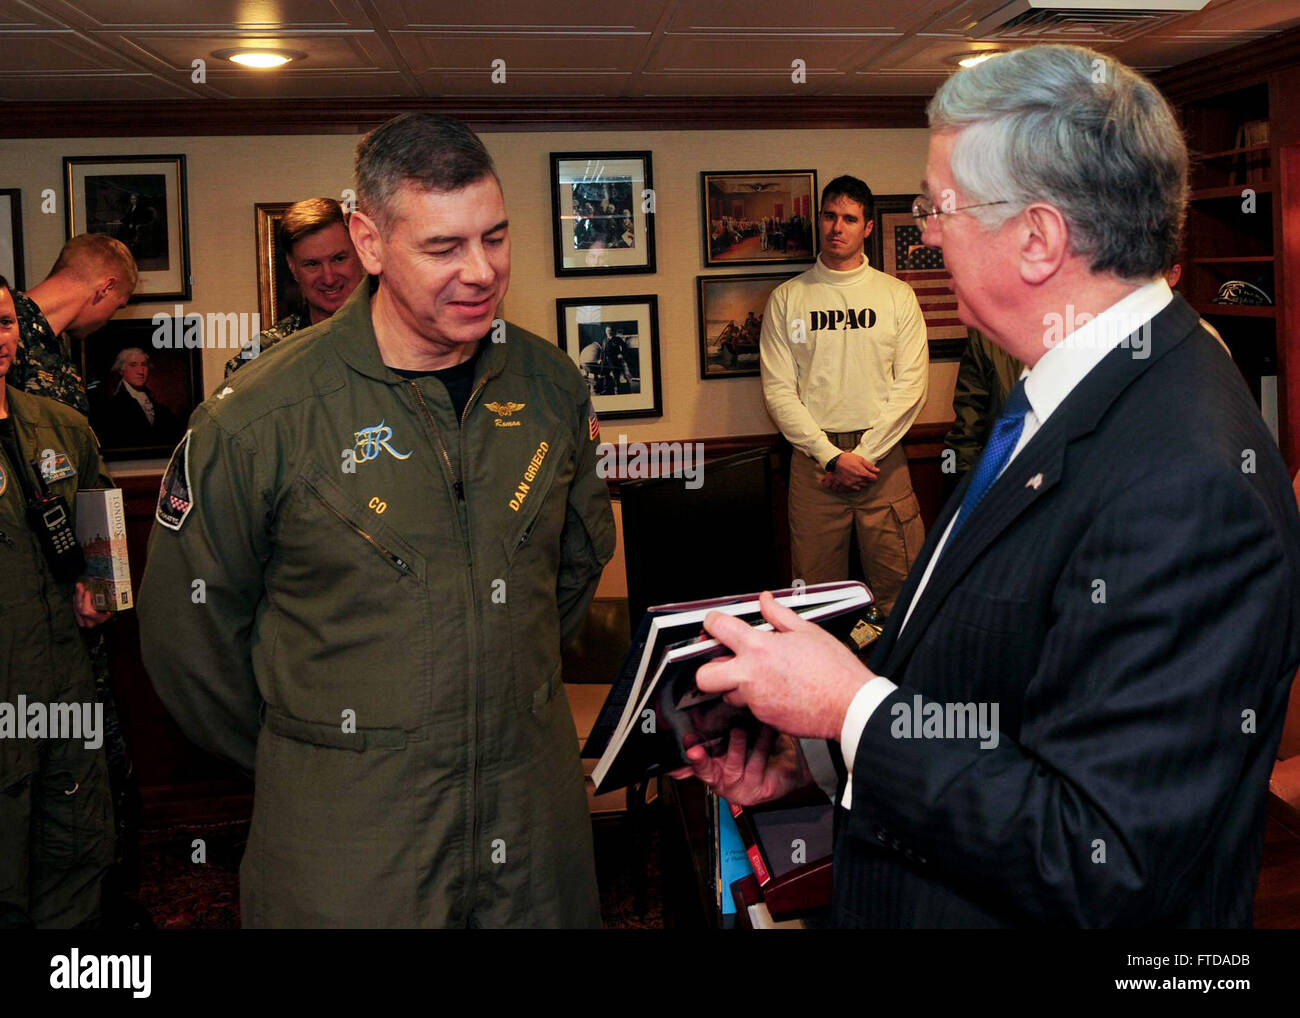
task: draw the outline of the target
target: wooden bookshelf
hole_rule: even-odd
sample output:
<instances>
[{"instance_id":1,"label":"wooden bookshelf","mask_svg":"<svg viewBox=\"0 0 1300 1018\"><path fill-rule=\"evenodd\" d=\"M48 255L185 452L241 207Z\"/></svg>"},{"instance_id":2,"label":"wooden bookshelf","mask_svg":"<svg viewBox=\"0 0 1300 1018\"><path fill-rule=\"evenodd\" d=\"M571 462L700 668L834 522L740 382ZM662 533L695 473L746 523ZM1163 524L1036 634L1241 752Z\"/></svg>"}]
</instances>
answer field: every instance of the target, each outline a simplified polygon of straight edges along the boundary
<instances>
[{"instance_id":1,"label":"wooden bookshelf","mask_svg":"<svg viewBox=\"0 0 1300 1018\"><path fill-rule=\"evenodd\" d=\"M1293 471L1299 466L1300 444L1288 419L1300 424L1300 415L1288 414L1288 398L1295 399L1285 388L1284 313L1282 307L1284 269L1281 238L1281 207L1286 198L1279 184L1277 145L1280 126L1277 98L1284 73L1256 78L1237 77L1230 83L1217 83L1209 73L1201 88L1187 84L1188 96L1178 105L1192 157L1188 212L1181 263L1185 269L1179 288L1194 308L1220 331L1257 402L1263 402L1270 376L1278 376L1278 441ZM1236 279L1258 286L1274 301L1271 306L1215 304L1221 286Z\"/></svg>"}]
</instances>

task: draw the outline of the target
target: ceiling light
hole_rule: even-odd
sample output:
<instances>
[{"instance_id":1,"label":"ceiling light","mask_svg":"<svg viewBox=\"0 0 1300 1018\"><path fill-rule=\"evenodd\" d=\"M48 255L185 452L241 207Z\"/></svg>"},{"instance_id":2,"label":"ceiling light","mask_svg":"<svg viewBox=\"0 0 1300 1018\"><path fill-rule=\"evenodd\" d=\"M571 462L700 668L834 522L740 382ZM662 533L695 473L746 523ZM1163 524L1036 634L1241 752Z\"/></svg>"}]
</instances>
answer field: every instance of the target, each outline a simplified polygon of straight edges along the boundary
<instances>
[{"instance_id":1,"label":"ceiling light","mask_svg":"<svg viewBox=\"0 0 1300 1018\"><path fill-rule=\"evenodd\" d=\"M994 56L998 55L998 51L985 51L987 52L971 53L958 57L956 62L963 68L967 68L975 66L989 59Z\"/></svg>"},{"instance_id":2,"label":"ceiling light","mask_svg":"<svg viewBox=\"0 0 1300 1018\"><path fill-rule=\"evenodd\" d=\"M229 48L216 51L211 55L217 58L231 61L245 67L257 69L271 69L281 67L293 61L306 58L306 53L294 50L270 48Z\"/></svg>"}]
</instances>

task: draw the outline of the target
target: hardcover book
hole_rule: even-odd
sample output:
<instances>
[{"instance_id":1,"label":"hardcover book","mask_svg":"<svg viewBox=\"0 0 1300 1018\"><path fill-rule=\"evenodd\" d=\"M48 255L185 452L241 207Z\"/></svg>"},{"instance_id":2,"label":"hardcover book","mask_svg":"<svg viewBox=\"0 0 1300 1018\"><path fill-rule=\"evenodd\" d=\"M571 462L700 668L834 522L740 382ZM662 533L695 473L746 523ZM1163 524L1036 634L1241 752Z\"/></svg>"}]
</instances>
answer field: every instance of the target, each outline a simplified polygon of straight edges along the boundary
<instances>
[{"instance_id":1,"label":"hardcover book","mask_svg":"<svg viewBox=\"0 0 1300 1018\"><path fill-rule=\"evenodd\" d=\"M133 593L129 567L124 508L121 489L82 489L76 493L76 534L86 559L86 584L91 593L96 611L120 611L133 607Z\"/></svg>"},{"instance_id":2,"label":"hardcover book","mask_svg":"<svg viewBox=\"0 0 1300 1018\"><path fill-rule=\"evenodd\" d=\"M732 728L745 730L751 746L762 728L747 708L729 705L720 693L706 693L697 688L694 675L703 664L729 654L727 648L701 631L701 622L709 610L725 611L760 629L772 629L760 616L757 595L745 595L727 602L685 605L683 612L652 609L642 627L646 635L635 663L636 643L614 684L601 717L620 698L623 702L613 734L608 736L592 776L599 793L624 787L686 764L685 749L698 744L713 756L725 753ZM864 650L878 634L870 591L861 583L842 583L779 593L778 600L831 633L856 652Z\"/></svg>"}]
</instances>

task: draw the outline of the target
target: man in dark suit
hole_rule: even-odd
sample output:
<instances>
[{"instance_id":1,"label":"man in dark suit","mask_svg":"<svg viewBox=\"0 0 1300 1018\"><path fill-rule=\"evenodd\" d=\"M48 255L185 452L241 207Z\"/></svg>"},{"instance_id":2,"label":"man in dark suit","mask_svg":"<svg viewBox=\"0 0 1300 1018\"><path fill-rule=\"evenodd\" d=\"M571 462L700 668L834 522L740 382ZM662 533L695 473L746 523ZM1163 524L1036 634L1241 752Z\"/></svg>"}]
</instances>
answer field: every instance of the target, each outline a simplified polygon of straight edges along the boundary
<instances>
[{"instance_id":1,"label":"man in dark suit","mask_svg":"<svg viewBox=\"0 0 1300 1018\"><path fill-rule=\"evenodd\" d=\"M924 193L916 204L926 243L942 247L963 319L1026 364L980 460L938 518L867 668L831 637L764 597L771 634L715 614L704 625L737 655L700 669L700 688L723 691L785 735L764 735L749 754L738 732L722 759L690 751L694 770L721 793L743 804L774 797L811 777L796 737L829 739L841 772L834 873L835 921L849 926L1248 926L1258 874L1268 777L1300 651L1300 525L1283 463L1240 376L1193 311L1160 277L1176 259L1186 193L1186 148L1170 108L1147 80L1097 52L1047 45L1001 55L951 77L930 104L931 140Z\"/></svg>"}]
</instances>

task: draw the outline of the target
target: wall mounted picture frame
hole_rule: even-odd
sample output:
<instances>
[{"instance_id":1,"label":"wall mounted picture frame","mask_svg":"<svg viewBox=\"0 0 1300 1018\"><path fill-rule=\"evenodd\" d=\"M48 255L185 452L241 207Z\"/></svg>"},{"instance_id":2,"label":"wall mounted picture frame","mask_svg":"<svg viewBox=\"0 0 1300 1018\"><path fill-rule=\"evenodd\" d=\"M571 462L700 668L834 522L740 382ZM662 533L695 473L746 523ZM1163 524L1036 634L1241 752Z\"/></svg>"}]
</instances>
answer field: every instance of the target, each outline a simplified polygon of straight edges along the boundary
<instances>
[{"instance_id":1,"label":"wall mounted picture frame","mask_svg":"<svg viewBox=\"0 0 1300 1018\"><path fill-rule=\"evenodd\" d=\"M910 214L916 195L874 195L875 213L873 263L883 271L909 283L917 294L926 323L930 360L935 361L960 360L968 341L969 329L957 316L957 301L951 286L951 276L945 266L941 249L921 244L922 225Z\"/></svg>"},{"instance_id":2,"label":"wall mounted picture frame","mask_svg":"<svg viewBox=\"0 0 1300 1018\"><path fill-rule=\"evenodd\" d=\"M150 155L146 156L113 156L63 157L65 229L67 239L83 233L104 233L123 241L135 257L140 275L131 303L192 299L190 265L185 155Z\"/></svg>"},{"instance_id":3,"label":"wall mounted picture frame","mask_svg":"<svg viewBox=\"0 0 1300 1018\"><path fill-rule=\"evenodd\" d=\"M184 348L177 333L184 328L182 320L169 316L167 325L156 325L151 318L113 319L87 341L74 340L72 355L86 384L90 405L89 419L106 460L168 458L184 433L191 413L201 400L201 348ZM122 384L124 373L113 368L120 352L136 347L149 360L145 376L133 375L144 389L153 409L153 422L149 421L140 403Z\"/></svg>"},{"instance_id":4,"label":"wall mounted picture frame","mask_svg":"<svg viewBox=\"0 0 1300 1018\"><path fill-rule=\"evenodd\" d=\"M286 211L293 202L255 203L255 225L258 298L258 308L262 326L267 329L301 306L303 302L300 288L289 269L280 238L280 224Z\"/></svg>"},{"instance_id":5,"label":"wall mounted picture frame","mask_svg":"<svg viewBox=\"0 0 1300 1018\"><path fill-rule=\"evenodd\" d=\"M811 263L816 259L818 247L816 212L818 196L816 170L772 170L768 171L703 171L700 175L704 267Z\"/></svg>"},{"instance_id":6,"label":"wall mounted picture frame","mask_svg":"<svg viewBox=\"0 0 1300 1018\"><path fill-rule=\"evenodd\" d=\"M556 302L559 345L578 367L591 390L593 405L599 417L609 419L662 416L661 377L657 295L649 294L618 297L559 298Z\"/></svg>"},{"instance_id":7,"label":"wall mounted picture frame","mask_svg":"<svg viewBox=\"0 0 1300 1018\"><path fill-rule=\"evenodd\" d=\"M607 276L656 272L653 180L651 151L557 152L550 153L554 262L556 277Z\"/></svg>"},{"instance_id":8,"label":"wall mounted picture frame","mask_svg":"<svg viewBox=\"0 0 1300 1018\"><path fill-rule=\"evenodd\" d=\"M21 188L2 188L0 192L0 272L15 290L25 291L25 263L22 226Z\"/></svg>"},{"instance_id":9,"label":"wall mounted picture frame","mask_svg":"<svg viewBox=\"0 0 1300 1018\"><path fill-rule=\"evenodd\" d=\"M768 300L773 290L783 282L797 276L796 272L696 276L700 378L706 380L721 378L755 376L759 374L759 336Z\"/></svg>"}]
</instances>

